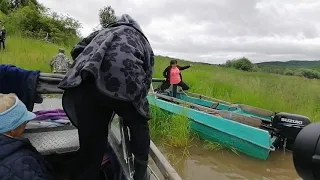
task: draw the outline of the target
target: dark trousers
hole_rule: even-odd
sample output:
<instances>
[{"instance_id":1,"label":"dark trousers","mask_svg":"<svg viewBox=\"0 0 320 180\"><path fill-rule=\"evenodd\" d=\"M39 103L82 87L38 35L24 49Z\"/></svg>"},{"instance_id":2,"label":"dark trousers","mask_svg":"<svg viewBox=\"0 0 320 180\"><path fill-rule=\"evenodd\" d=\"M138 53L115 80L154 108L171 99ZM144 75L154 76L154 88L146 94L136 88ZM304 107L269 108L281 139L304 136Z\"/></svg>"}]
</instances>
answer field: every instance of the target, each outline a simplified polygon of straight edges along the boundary
<instances>
[{"instance_id":1,"label":"dark trousers","mask_svg":"<svg viewBox=\"0 0 320 180\"><path fill-rule=\"evenodd\" d=\"M128 126L130 130L131 144L130 144L132 152L135 157L135 172L134 180L143 180L146 175L150 142L149 128L147 119L138 113L132 103L116 100L100 93L97 89L95 83L93 82L85 82L76 89L75 90L75 109L78 122L78 129L80 145L79 156L74 174L75 179L80 180L98 180L100 167L103 158L105 141L107 141L108 130L108 126L111 117L114 112L123 118L124 123Z\"/></svg>"},{"instance_id":2,"label":"dark trousers","mask_svg":"<svg viewBox=\"0 0 320 180\"><path fill-rule=\"evenodd\" d=\"M189 88L189 86L182 81L180 83L176 84L173 85L173 90L172 94L173 92L173 97L176 97L177 91L177 87L179 86L184 90L188 90Z\"/></svg>"},{"instance_id":3,"label":"dark trousers","mask_svg":"<svg viewBox=\"0 0 320 180\"><path fill-rule=\"evenodd\" d=\"M1 49L1 45L4 50L5 48L5 40L0 40L0 51Z\"/></svg>"},{"instance_id":4,"label":"dark trousers","mask_svg":"<svg viewBox=\"0 0 320 180\"><path fill-rule=\"evenodd\" d=\"M179 86L184 90L189 90L189 86L185 83L182 81L180 83L173 85L173 90L172 94L173 92L173 97L176 97L177 89L178 85ZM164 90L169 88L170 87L170 83L167 81L165 81L165 83L164 81L160 87L160 90Z\"/></svg>"}]
</instances>

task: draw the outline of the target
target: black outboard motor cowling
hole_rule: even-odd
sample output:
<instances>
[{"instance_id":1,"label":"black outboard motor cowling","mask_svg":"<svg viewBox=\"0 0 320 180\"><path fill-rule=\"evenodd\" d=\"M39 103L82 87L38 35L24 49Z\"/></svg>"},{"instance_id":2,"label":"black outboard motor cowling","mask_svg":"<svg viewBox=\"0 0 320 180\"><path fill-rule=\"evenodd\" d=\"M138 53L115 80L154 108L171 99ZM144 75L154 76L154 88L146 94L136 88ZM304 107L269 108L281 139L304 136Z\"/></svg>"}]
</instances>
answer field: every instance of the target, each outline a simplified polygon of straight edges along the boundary
<instances>
[{"instance_id":1,"label":"black outboard motor cowling","mask_svg":"<svg viewBox=\"0 0 320 180\"><path fill-rule=\"evenodd\" d=\"M286 148L292 151L292 147L296 138L299 133L303 128L311 123L310 119L308 117L300 115L287 113L283 112L280 112L275 115L272 121L272 127L276 130L276 134L280 139L284 148Z\"/></svg>"}]
</instances>

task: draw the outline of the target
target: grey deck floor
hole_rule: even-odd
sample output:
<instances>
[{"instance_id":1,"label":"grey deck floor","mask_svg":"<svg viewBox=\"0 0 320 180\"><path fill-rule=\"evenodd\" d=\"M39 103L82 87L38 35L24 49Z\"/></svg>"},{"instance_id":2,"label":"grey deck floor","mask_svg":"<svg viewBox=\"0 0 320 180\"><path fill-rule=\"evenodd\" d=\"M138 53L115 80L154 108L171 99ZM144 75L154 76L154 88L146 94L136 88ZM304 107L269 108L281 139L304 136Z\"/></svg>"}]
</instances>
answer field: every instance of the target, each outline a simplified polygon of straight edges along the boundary
<instances>
[{"instance_id":1,"label":"grey deck floor","mask_svg":"<svg viewBox=\"0 0 320 180\"><path fill-rule=\"evenodd\" d=\"M60 153L74 151L78 149L79 145L77 129L65 129L67 130L59 131L41 132L35 133L31 133L25 132L24 137L28 138L38 151L45 155L53 153ZM62 108L61 99L59 98L46 98L42 104L36 104L33 111L43 110L47 110L51 109ZM151 180L164 179L164 178L160 171L150 156L149 169L154 173L151 173ZM111 127L111 133L115 136L116 141L120 142L120 133L119 129L117 125L117 120L114 120ZM119 150L118 154L122 154L122 151ZM110 134L109 139L110 141Z\"/></svg>"}]
</instances>

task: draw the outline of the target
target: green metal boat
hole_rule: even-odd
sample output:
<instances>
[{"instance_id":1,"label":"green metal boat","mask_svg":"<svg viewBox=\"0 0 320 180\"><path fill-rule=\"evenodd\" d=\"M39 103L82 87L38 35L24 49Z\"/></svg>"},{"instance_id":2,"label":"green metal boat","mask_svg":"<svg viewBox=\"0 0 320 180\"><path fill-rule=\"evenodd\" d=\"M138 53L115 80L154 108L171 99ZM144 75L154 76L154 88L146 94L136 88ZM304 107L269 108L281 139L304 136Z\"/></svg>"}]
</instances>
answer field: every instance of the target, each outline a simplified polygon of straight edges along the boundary
<instances>
[{"instance_id":1,"label":"green metal boat","mask_svg":"<svg viewBox=\"0 0 320 180\"><path fill-rule=\"evenodd\" d=\"M242 104L235 104L197 94L191 93L186 93L181 90L178 91L176 97L172 97L172 89L165 92L150 92L148 97L149 103L169 112L186 116L191 120L190 123L191 128L200 135L203 139L218 142L237 151L262 160L266 160L269 156L270 152L280 149L286 149L291 150L292 146L297 135L301 129L311 122L307 117L299 115L286 113L278 113ZM154 82L160 82L160 80L154 80Z\"/></svg>"}]
</instances>

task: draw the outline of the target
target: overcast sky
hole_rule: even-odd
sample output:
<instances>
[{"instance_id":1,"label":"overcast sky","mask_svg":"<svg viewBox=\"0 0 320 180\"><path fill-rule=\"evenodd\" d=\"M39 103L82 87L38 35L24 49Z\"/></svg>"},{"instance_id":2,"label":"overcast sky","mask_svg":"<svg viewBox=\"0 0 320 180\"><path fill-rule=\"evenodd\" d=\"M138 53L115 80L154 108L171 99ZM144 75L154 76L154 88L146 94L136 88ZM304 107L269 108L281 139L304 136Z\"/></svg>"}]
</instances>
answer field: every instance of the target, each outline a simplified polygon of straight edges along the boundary
<instances>
[{"instance_id":1,"label":"overcast sky","mask_svg":"<svg viewBox=\"0 0 320 180\"><path fill-rule=\"evenodd\" d=\"M307 60L316 60L320 59L320 0L107 0L79 0L75 1L67 0L38 0L52 10L64 14L68 14L81 22L83 27L81 31L84 36L88 35L99 23L98 12L101 7L110 5L115 9L117 16L126 13L130 15L139 22L150 42L156 54L164 55L181 58L194 61L200 61L212 63L224 63L227 59L231 59L245 56L249 58L254 62L268 61Z\"/></svg>"}]
</instances>

